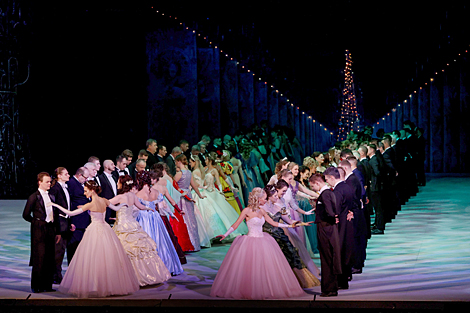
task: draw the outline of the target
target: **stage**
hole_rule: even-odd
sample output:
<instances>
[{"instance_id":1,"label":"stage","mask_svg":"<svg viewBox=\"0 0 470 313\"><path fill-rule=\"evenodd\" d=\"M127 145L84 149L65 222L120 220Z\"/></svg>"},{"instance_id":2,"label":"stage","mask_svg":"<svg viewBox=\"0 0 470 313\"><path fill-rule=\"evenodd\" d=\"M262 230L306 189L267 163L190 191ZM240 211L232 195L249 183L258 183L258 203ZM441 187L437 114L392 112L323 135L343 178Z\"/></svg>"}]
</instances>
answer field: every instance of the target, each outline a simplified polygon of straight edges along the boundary
<instances>
[{"instance_id":1,"label":"stage","mask_svg":"<svg viewBox=\"0 0 470 313\"><path fill-rule=\"evenodd\" d=\"M0 301L2 312L30 311L34 308L43 310L68 311L74 307L82 311L87 307L105 307L109 310L144 311L148 309L182 310L189 308L206 308L213 311L223 308L245 308L249 310L300 309L361 309L414 311L427 310L445 311L468 308L470 303L470 246L468 242L470 237L470 177L437 177L429 180L427 187L421 187L420 193L405 205L392 223L387 225L384 235L374 235L368 244L366 265L362 274L355 274L348 290L339 290L339 297L325 298L320 297L320 286L306 290L307 296L286 300L252 301L239 301L210 298L210 288L219 267L228 249L229 244L217 244L195 253L187 254L188 264L183 265L185 272L160 285L142 288L133 295L100 299L76 299L57 292L31 294L30 287L31 270L28 265L30 249L29 224L21 218L25 200L0 200ZM319 257L313 260L320 267Z\"/></svg>"}]
</instances>

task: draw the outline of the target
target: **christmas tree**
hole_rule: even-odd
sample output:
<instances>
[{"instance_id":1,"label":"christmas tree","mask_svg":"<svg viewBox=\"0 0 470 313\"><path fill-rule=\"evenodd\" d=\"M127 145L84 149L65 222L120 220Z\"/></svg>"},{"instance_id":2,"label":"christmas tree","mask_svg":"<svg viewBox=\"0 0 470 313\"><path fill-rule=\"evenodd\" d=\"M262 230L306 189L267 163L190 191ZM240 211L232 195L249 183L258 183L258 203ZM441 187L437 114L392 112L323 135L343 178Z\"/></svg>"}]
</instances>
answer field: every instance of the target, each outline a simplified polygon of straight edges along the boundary
<instances>
[{"instance_id":1,"label":"christmas tree","mask_svg":"<svg viewBox=\"0 0 470 313\"><path fill-rule=\"evenodd\" d=\"M345 78L344 87L342 96L342 100L341 117L339 123L338 140L345 140L350 132L353 130L358 131L359 129L359 118L357 110L356 96L355 96L353 76L352 67L352 59L351 54L347 49L345 54L346 58L346 64L344 72Z\"/></svg>"}]
</instances>

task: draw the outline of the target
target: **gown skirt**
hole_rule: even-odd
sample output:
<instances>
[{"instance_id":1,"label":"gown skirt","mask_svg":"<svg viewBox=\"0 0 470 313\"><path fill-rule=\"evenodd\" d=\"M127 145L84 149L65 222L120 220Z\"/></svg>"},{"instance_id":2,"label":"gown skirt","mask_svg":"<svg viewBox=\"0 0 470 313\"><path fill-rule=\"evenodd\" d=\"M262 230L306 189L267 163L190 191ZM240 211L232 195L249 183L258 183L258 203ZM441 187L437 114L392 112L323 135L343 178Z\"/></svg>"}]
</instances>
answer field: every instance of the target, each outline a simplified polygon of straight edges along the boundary
<instances>
[{"instance_id":1,"label":"gown skirt","mask_svg":"<svg viewBox=\"0 0 470 313\"><path fill-rule=\"evenodd\" d=\"M91 224L87 227L83 238L78 247L58 289L60 292L82 298L99 297L104 297L114 295L125 295L130 294L139 290L140 286L133 267L130 260L119 239L109 225L104 220L104 214L99 212L90 212L92 219Z\"/></svg>"},{"instance_id":2,"label":"gown skirt","mask_svg":"<svg viewBox=\"0 0 470 313\"><path fill-rule=\"evenodd\" d=\"M300 286L290 266L275 240L268 234L261 231L254 236L251 234L236 237L228 251L217 274L211 289L211 297L217 297L239 299L251 299L256 300L289 298L294 297L301 297L306 295ZM257 228L261 229L264 219L252 218L246 224L261 223Z\"/></svg>"}]
</instances>

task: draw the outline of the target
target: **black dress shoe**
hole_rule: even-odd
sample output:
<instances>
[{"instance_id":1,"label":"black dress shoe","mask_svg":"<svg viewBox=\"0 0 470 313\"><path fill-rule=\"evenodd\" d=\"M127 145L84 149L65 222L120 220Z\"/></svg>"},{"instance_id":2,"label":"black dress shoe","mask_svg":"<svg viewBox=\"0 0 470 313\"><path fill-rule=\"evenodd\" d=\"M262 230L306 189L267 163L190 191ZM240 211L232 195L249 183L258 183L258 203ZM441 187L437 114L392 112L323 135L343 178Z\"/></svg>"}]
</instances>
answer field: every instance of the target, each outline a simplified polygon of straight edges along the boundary
<instances>
[{"instance_id":1,"label":"black dress shoe","mask_svg":"<svg viewBox=\"0 0 470 313\"><path fill-rule=\"evenodd\" d=\"M360 269L352 268L352 269L351 273L354 274L361 274L362 273L362 269Z\"/></svg>"},{"instance_id":2,"label":"black dress shoe","mask_svg":"<svg viewBox=\"0 0 470 313\"><path fill-rule=\"evenodd\" d=\"M375 235L380 234L384 234L384 231L383 230L375 229L370 232Z\"/></svg>"},{"instance_id":3,"label":"black dress shoe","mask_svg":"<svg viewBox=\"0 0 470 313\"><path fill-rule=\"evenodd\" d=\"M31 289L32 293L41 293L43 290L38 289L34 288Z\"/></svg>"},{"instance_id":4,"label":"black dress shoe","mask_svg":"<svg viewBox=\"0 0 470 313\"><path fill-rule=\"evenodd\" d=\"M338 286L338 290L345 290L349 289L349 286Z\"/></svg>"},{"instance_id":5,"label":"black dress shoe","mask_svg":"<svg viewBox=\"0 0 470 313\"><path fill-rule=\"evenodd\" d=\"M327 297L338 296L338 293L336 292L331 292L327 293L322 293L321 292L320 297Z\"/></svg>"},{"instance_id":6,"label":"black dress shoe","mask_svg":"<svg viewBox=\"0 0 470 313\"><path fill-rule=\"evenodd\" d=\"M50 288L52 289L46 289L45 292L54 292L57 290Z\"/></svg>"}]
</instances>

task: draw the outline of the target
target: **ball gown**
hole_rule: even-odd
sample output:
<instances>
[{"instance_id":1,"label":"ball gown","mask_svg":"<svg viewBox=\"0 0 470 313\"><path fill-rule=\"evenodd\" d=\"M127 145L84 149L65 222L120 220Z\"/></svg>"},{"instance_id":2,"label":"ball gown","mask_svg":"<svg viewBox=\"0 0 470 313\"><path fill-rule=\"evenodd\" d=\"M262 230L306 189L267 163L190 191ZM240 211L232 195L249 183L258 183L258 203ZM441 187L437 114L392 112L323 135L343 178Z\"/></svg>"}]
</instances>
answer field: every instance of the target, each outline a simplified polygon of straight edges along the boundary
<instances>
[{"instance_id":1,"label":"ball gown","mask_svg":"<svg viewBox=\"0 0 470 313\"><path fill-rule=\"evenodd\" d=\"M299 255L298 249L294 247L294 246L287 235L282 228L275 227L268 223L263 224L263 231L271 235L275 240L278 244L285 256L290 266L294 272L299 282L303 288L308 288L320 285L320 281L309 271ZM282 210L275 213L267 212L274 222L279 222L281 219L283 214L287 214Z\"/></svg>"},{"instance_id":2,"label":"ball gown","mask_svg":"<svg viewBox=\"0 0 470 313\"><path fill-rule=\"evenodd\" d=\"M193 176L195 181L200 185L199 191L206 198L202 199L195 197L196 201L196 204L202 215L207 233L212 240L217 236L226 233L229 228L235 223L239 216L239 215L235 210L226 200L225 196L217 190L214 184L215 178L210 172L205 175L204 181L198 176ZM228 239L232 239L238 235L246 234L248 230L245 222L242 222L236 230L226 238Z\"/></svg>"},{"instance_id":3,"label":"ball gown","mask_svg":"<svg viewBox=\"0 0 470 313\"><path fill-rule=\"evenodd\" d=\"M217 297L239 299L249 299L256 300L289 298L294 297L301 297L307 295L300 286L290 266L275 240L268 234L263 232L262 227L265 222L264 217L254 217L245 222L248 226L248 234L243 236L238 236L231 245L220 267L212 286L210 296Z\"/></svg>"},{"instance_id":4,"label":"ball gown","mask_svg":"<svg viewBox=\"0 0 470 313\"><path fill-rule=\"evenodd\" d=\"M175 217L170 219L170 224L173 230L179 244L184 252L188 252L195 251L195 249L191 242L186 223L185 223L183 215L176 210L174 210L173 213ZM177 204L179 204L181 200L184 196L178 191L180 189L178 185L174 180L172 184L167 181L167 189L169 190L170 196L174 199ZM169 183L172 186L169 189Z\"/></svg>"},{"instance_id":5,"label":"ball gown","mask_svg":"<svg viewBox=\"0 0 470 313\"><path fill-rule=\"evenodd\" d=\"M142 228L132 215L133 208L125 206L116 213L116 221L112 228L118 237L132 264L139 282L140 286L151 285L164 282L171 278L171 274L159 256L156 250L156 244Z\"/></svg>"},{"instance_id":6,"label":"ball gown","mask_svg":"<svg viewBox=\"0 0 470 313\"><path fill-rule=\"evenodd\" d=\"M182 273L183 269L177 253L166 227L159 213L152 211L140 210L137 220L143 229L156 243L156 251L169 271L173 275L178 275ZM158 200L150 201L137 198L141 203L148 208L155 209L158 202ZM163 197L163 195L159 193L159 198Z\"/></svg>"},{"instance_id":7,"label":"ball gown","mask_svg":"<svg viewBox=\"0 0 470 313\"><path fill-rule=\"evenodd\" d=\"M139 290L139 282L130 260L120 241L105 219L106 206L101 206L100 202L92 203L93 207L90 210L91 223L87 228L81 241L68 268L58 289L60 292L82 298L99 297L104 297L114 295L125 295L130 294ZM110 202L106 200L107 206ZM89 214L85 212L81 214Z\"/></svg>"},{"instance_id":8,"label":"ball gown","mask_svg":"<svg viewBox=\"0 0 470 313\"><path fill-rule=\"evenodd\" d=\"M193 202L189 200L185 197L181 197L180 201L178 204L179 208L185 213L183 217L186 224L190 239L195 251L199 251L201 248L200 244L200 240L198 232L197 221ZM191 171L187 170L182 170L182 175L179 181L177 182L180 189L187 192L187 196L192 199L191 193L189 188L191 181Z\"/></svg>"}]
</instances>

